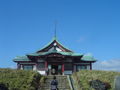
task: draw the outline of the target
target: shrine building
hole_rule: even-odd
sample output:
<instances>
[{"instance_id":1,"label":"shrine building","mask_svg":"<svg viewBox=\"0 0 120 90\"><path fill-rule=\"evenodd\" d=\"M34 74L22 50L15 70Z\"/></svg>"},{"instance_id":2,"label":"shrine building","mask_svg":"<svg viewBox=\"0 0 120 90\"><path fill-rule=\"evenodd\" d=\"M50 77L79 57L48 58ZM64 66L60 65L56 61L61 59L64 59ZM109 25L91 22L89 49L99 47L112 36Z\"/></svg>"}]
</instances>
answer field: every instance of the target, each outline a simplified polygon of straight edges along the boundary
<instances>
[{"instance_id":1,"label":"shrine building","mask_svg":"<svg viewBox=\"0 0 120 90\"><path fill-rule=\"evenodd\" d=\"M40 74L45 75L63 75L72 74L74 72L85 69L90 70L92 70L92 63L96 62L96 58L95 60L93 56L83 54L75 53L69 49L65 47L60 43L56 37L55 36L49 44L48 42L48 45L43 48L39 50L34 53L27 54L24 56L18 56L13 59L13 61L17 63L17 69L26 70L35 70L39 72Z\"/></svg>"}]
</instances>

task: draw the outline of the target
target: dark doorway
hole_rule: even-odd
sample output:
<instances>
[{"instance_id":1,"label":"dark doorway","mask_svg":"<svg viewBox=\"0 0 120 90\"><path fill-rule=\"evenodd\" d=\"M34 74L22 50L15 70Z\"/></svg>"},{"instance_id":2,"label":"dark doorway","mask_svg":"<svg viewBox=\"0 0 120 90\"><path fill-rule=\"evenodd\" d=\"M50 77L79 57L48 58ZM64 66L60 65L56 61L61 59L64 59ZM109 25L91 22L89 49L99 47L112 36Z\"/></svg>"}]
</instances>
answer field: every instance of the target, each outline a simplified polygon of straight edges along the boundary
<instances>
[{"instance_id":1,"label":"dark doorway","mask_svg":"<svg viewBox=\"0 0 120 90\"><path fill-rule=\"evenodd\" d=\"M58 65L52 65L51 69L52 71L52 75L54 75L58 74Z\"/></svg>"}]
</instances>

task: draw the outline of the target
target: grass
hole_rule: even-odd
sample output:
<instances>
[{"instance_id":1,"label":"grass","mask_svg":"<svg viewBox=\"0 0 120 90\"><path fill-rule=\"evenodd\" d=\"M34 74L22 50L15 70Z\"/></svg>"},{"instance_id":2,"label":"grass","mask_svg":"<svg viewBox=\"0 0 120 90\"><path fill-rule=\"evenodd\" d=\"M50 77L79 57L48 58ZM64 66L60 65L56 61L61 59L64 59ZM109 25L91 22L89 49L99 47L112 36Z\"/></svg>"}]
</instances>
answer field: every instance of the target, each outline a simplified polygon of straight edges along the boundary
<instances>
[{"instance_id":1,"label":"grass","mask_svg":"<svg viewBox=\"0 0 120 90\"><path fill-rule=\"evenodd\" d=\"M75 86L77 89L78 90L89 90L90 88L89 81L98 79L104 82L108 82L111 86L111 89L109 90L113 90L114 86L114 79L116 76L120 76L120 72L106 71L102 71L88 70L81 70L81 71L74 73L73 73L72 77L74 81Z\"/></svg>"}]
</instances>

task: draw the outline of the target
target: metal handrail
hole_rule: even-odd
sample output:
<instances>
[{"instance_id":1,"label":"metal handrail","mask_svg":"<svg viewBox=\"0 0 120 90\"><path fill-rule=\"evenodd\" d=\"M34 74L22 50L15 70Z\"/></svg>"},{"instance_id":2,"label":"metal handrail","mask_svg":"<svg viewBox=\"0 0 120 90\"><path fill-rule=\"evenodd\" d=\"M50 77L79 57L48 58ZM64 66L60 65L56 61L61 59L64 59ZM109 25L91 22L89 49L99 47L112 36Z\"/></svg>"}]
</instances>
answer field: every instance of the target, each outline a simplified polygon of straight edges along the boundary
<instances>
[{"instance_id":1,"label":"metal handrail","mask_svg":"<svg viewBox=\"0 0 120 90\"><path fill-rule=\"evenodd\" d=\"M67 75L67 76L69 83L71 90L76 90L75 86L74 88L74 83L72 78L70 77L72 76Z\"/></svg>"}]
</instances>

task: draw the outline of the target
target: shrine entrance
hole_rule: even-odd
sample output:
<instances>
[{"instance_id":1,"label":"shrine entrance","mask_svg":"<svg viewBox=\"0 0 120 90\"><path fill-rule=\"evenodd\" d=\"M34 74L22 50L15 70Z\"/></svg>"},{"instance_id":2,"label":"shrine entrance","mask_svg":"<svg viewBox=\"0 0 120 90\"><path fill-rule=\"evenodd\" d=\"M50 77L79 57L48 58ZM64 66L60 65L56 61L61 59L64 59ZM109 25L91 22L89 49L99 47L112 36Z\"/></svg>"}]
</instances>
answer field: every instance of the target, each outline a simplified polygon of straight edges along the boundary
<instances>
[{"instance_id":1,"label":"shrine entrance","mask_svg":"<svg viewBox=\"0 0 120 90\"><path fill-rule=\"evenodd\" d=\"M62 65L52 64L53 65L48 65L48 74L51 75L62 75Z\"/></svg>"},{"instance_id":2,"label":"shrine entrance","mask_svg":"<svg viewBox=\"0 0 120 90\"><path fill-rule=\"evenodd\" d=\"M51 70L52 70L51 73L53 75L57 75L58 73L58 65L52 65Z\"/></svg>"}]
</instances>

